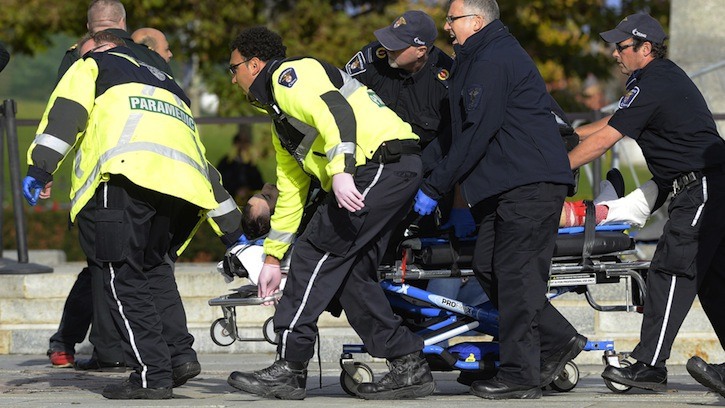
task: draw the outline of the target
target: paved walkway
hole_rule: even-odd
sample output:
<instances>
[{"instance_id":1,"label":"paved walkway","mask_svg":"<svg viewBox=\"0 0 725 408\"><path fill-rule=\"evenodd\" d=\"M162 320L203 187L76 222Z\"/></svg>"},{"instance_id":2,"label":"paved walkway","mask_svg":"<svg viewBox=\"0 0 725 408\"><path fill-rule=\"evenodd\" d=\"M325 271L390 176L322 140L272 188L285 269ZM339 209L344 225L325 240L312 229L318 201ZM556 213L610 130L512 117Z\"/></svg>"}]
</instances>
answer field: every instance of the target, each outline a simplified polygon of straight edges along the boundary
<instances>
[{"instance_id":1,"label":"paved walkway","mask_svg":"<svg viewBox=\"0 0 725 408\"><path fill-rule=\"evenodd\" d=\"M349 397L339 386L340 367L333 363L324 363L322 371L322 388L319 388L319 370L316 363L311 363L307 399L296 402L264 400L236 391L225 382L232 370L252 370L266 367L274 356L261 354L201 354L202 374L185 385L175 389L173 400L149 401L114 401L105 399L99 394L105 385L126 378L124 373L87 373L66 369L52 369L45 355L0 355L0 406L19 407L67 407L74 406L97 407L236 407L240 406L267 407L301 406L358 408L401 407L428 407L447 408L473 406L500 407L589 407L603 408L640 407L653 408L699 406L725 406L725 400L716 394L708 392L691 378L682 366L670 367L670 389L666 394L632 390L622 394L616 394L607 389L600 376L601 366L580 366L581 376L578 386L568 394L545 390L543 399L534 401L485 401L468 393L468 389L455 381L457 372L436 372L437 391L433 396L421 400L372 402ZM386 369L384 364L371 364L378 379Z\"/></svg>"}]
</instances>

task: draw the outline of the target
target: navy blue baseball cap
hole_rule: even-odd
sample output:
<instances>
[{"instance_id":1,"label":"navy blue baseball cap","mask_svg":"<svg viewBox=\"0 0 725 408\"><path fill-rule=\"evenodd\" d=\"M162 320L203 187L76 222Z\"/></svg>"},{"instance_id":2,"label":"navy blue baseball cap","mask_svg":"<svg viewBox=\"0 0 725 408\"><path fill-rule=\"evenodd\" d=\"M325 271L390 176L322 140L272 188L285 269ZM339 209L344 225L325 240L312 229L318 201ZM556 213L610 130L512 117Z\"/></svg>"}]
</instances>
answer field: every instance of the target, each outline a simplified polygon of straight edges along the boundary
<instances>
[{"instance_id":1,"label":"navy blue baseball cap","mask_svg":"<svg viewBox=\"0 0 725 408\"><path fill-rule=\"evenodd\" d=\"M403 15L399 17L389 26L375 31L374 35L385 49L396 51L412 46L431 46L437 37L438 33L435 23L431 17L423 11L414 10L412 11L406 11Z\"/></svg>"},{"instance_id":2,"label":"navy blue baseball cap","mask_svg":"<svg viewBox=\"0 0 725 408\"><path fill-rule=\"evenodd\" d=\"M600 37L607 43L618 43L629 38L635 38L653 43L662 44L667 37L660 23L652 17L643 13L637 13L625 17L614 29L600 33Z\"/></svg>"}]
</instances>

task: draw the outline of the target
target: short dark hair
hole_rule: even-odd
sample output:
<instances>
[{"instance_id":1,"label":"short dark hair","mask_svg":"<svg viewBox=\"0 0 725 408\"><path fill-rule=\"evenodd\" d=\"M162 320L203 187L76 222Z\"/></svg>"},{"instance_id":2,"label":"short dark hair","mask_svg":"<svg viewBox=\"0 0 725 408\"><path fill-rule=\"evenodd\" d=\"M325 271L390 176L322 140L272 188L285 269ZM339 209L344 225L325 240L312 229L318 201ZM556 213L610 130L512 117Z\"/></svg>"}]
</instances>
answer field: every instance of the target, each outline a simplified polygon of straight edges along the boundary
<instances>
[{"instance_id":1,"label":"short dark hair","mask_svg":"<svg viewBox=\"0 0 725 408\"><path fill-rule=\"evenodd\" d=\"M633 49L637 52L645 42L649 42L651 45L653 57L656 59L661 58L665 58L667 53L667 47L665 44L657 43L634 37L632 37L633 41Z\"/></svg>"},{"instance_id":2,"label":"short dark hair","mask_svg":"<svg viewBox=\"0 0 725 408\"><path fill-rule=\"evenodd\" d=\"M104 30L95 33L90 36L97 43L103 43L101 42L111 43L117 46L127 46L124 40L116 35L108 31Z\"/></svg>"},{"instance_id":3,"label":"short dark hair","mask_svg":"<svg viewBox=\"0 0 725 408\"><path fill-rule=\"evenodd\" d=\"M248 203L242 208L242 228L246 237L251 240L255 240L268 234L271 228L270 222L271 218L269 211L263 211L255 217L252 213L252 206Z\"/></svg>"},{"instance_id":4,"label":"short dark hair","mask_svg":"<svg viewBox=\"0 0 725 408\"><path fill-rule=\"evenodd\" d=\"M244 29L229 46L232 51L237 50L243 57L248 58L256 57L265 62L275 59L281 59L286 57L286 47L283 45L281 36L263 26L257 26Z\"/></svg>"}]
</instances>

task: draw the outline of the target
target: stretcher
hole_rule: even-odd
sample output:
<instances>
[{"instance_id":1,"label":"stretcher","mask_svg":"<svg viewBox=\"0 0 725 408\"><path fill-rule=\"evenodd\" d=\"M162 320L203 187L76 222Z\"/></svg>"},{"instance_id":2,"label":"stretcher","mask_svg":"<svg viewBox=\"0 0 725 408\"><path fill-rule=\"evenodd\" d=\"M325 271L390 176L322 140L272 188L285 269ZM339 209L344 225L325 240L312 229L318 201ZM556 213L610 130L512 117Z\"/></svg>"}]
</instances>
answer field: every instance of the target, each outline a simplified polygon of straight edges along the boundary
<instances>
[{"instance_id":1,"label":"stretcher","mask_svg":"<svg viewBox=\"0 0 725 408\"><path fill-rule=\"evenodd\" d=\"M381 284L395 312L404 318L407 325L424 339L425 347L423 351L434 371L493 372L497 365L498 312L489 302L479 305L468 305L458 300L436 295L418 287L421 280L440 278L474 276L470 266L473 250L473 241L459 241L442 237L406 238L397 246L400 256L392 262L384 262L378 269ZM548 297L552 299L570 292L582 293L591 307L602 312L615 311L640 312L646 296L645 274L650 262L635 259L634 240L626 232L628 225L594 226L560 228L550 272ZM236 341L267 341L275 345L274 327L270 317L262 327L262 338L242 338L237 330L236 307L258 305L273 298L257 298L256 277L261 269L262 252L259 246L249 245L228 253L218 267L221 273L230 276L248 278L253 284L242 286L225 295L209 300L209 305L221 307L224 316L211 325L211 339L220 346L227 346ZM346 344L342 347L340 383L344 391L354 396L358 383L375 381L370 366L354 360L354 354L366 352L364 345ZM602 305L597 302L589 288L595 285L618 283L625 281L625 295L616 305ZM584 351L602 351L604 365L626 366L628 353L616 352L613 341L588 341ZM570 360L549 387L564 392L575 388L579 378L579 368ZM493 341L460 343L450 347L441 347L440 343L452 339L473 330L491 336ZM615 392L626 392L630 387L605 380L606 387ZM283 274L288 268L289 261L285 258L282 265Z\"/></svg>"}]
</instances>

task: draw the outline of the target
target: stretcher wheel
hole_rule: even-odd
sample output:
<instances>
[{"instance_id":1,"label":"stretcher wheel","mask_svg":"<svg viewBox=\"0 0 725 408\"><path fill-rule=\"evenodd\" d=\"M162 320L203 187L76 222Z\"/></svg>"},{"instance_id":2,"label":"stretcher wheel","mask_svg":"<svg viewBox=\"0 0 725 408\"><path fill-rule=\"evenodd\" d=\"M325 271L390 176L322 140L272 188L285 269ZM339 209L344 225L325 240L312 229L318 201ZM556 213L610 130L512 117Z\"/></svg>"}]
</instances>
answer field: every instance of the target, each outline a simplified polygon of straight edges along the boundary
<instances>
[{"instance_id":1,"label":"stretcher wheel","mask_svg":"<svg viewBox=\"0 0 725 408\"><path fill-rule=\"evenodd\" d=\"M262 331L264 338L268 343L276 345L277 343L276 338L276 334L274 330L274 326L273 317L269 317L263 324Z\"/></svg>"},{"instance_id":2,"label":"stretcher wheel","mask_svg":"<svg viewBox=\"0 0 725 408\"><path fill-rule=\"evenodd\" d=\"M350 375L346 370L342 370L340 377L340 383L343 390L351 396L357 396L356 390L359 384L374 381L374 375L372 369L364 363L354 362L353 364L354 374Z\"/></svg>"},{"instance_id":3,"label":"stretcher wheel","mask_svg":"<svg viewBox=\"0 0 725 408\"><path fill-rule=\"evenodd\" d=\"M572 361L568 361L562 371L558 374L550 384L551 388L559 392L568 392L575 388L579 380L580 376L580 372L577 365Z\"/></svg>"},{"instance_id":4,"label":"stretcher wheel","mask_svg":"<svg viewBox=\"0 0 725 408\"><path fill-rule=\"evenodd\" d=\"M633 387L623 384L617 383L607 379L604 379L605 385L612 391L616 393L623 393L628 391ZM629 367L632 363L627 360L621 360L620 363L620 367Z\"/></svg>"},{"instance_id":5,"label":"stretcher wheel","mask_svg":"<svg viewBox=\"0 0 725 408\"><path fill-rule=\"evenodd\" d=\"M210 330L210 334L211 338L215 344L219 345L224 347L233 344L236 340L236 338L232 337L228 328L228 324L227 319L223 318L219 318L212 323Z\"/></svg>"}]
</instances>

